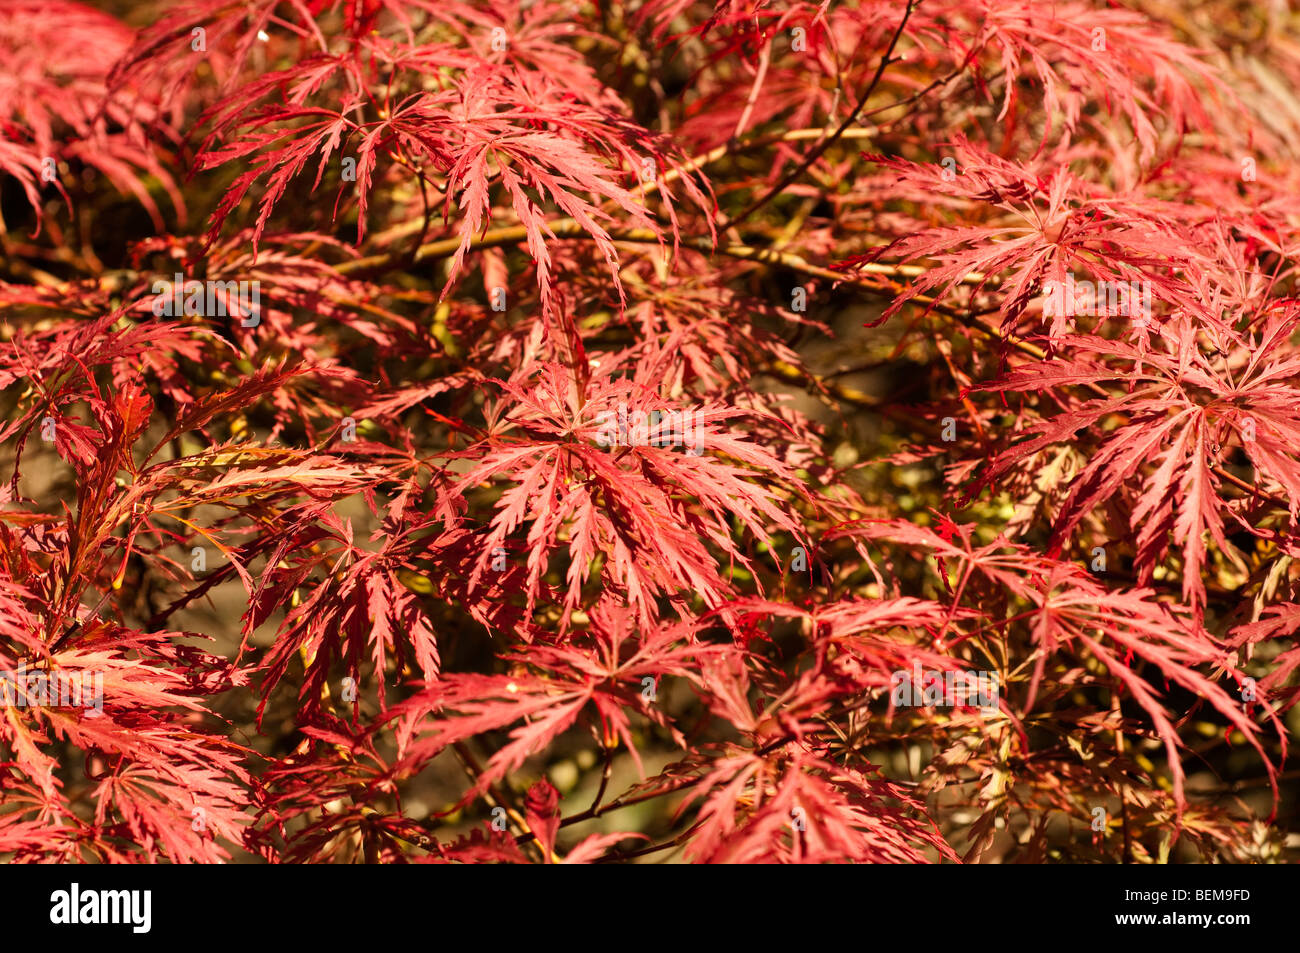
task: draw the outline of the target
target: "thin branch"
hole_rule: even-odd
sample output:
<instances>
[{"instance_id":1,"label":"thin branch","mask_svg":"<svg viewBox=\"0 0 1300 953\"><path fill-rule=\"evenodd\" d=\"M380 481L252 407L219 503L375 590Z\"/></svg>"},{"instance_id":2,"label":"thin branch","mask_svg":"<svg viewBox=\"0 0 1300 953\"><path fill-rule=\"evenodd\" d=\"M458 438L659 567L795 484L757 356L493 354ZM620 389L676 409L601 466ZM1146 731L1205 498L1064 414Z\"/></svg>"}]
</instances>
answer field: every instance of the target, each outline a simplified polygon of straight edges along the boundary
<instances>
[{"instance_id":1,"label":"thin branch","mask_svg":"<svg viewBox=\"0 0 1300 953\"><path fill-rule=\"evenodd\" d=\"M594 819L612 811L631 806L673 793L695 782L695 778L685 778L674 782L663 788L638 795L621 797L599 808L589 809L561 820L559 826L564 827ZM521 845L535 839L535 834L529 830L516 837L516 843Z\"/></svg>"},{"instance_id":2,"label":"thin branch","mask_svg":"<svg viewBox=\"0 0 1300 953\"><path fill-rule=\"evenodd\" d=\"M842 136L845 131L856 122L859 115L878 85L915 6L916 0L908 0L907 7L875 72L867 88L859 98L855 107L837 129L814 147L801 163L763 196L720 227L721 231L727 231L746 219L769 202L795 181Z\"/></svg>"}]
</instances>

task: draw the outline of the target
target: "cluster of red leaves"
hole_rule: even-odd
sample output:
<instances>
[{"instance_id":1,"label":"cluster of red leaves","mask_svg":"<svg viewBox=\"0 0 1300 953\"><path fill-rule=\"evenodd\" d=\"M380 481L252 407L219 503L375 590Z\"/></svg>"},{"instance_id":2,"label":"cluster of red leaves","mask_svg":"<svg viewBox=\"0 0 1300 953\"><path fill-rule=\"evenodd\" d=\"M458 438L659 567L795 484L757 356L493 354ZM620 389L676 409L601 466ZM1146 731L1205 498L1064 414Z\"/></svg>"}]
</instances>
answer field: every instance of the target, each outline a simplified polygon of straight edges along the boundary
<instances>
[{"instance_id":1,"label":"cluster of red leaves","mask_svg":"<svg viewBox=\"0 0 1300 953\"><path fill-rule=\"evenodd\" d=\"M554 0L199 0L148 6L140 31L74 2L0 7L0 170L5 174L0 267L0 437L12 475L0 494L0 669L103 675L102 713L27 699L0 710L0 855L19 860L143 861L590 862L681 850L686 860L716 862L1164 859L1177 847L1209 859L1266 858L1287 831L1266 810L1188 789L1186 759L1213 766L1235 737L1276 798L1300 660L1300 353L1294 265L1300 132L1275 116L1300 114L1278 91L1300 80L1300 52L1269 12L1248 70L1215 49L1198 22L1084 2L661 0L574 6ZM806 368L800 348L849 296L881 305L893 352L922 360L929 403L869 397ZM890 688L914 669L995 674L997 708L899 706ZM1148 284L1151 319L1044 309L1044 289L1071 280ZM208 283L257 282L252 321L203 306L159 313L160 289L176 275ZM818 405L890 420L870 463L848 467ZM175 621L232 589L245 607L234 633L186 631ZM561 792L544 775L563 751L589 756L585 782ZM429 778L463 783L441 811L405 808ZM154 222L123 236L112 191L133 195ZM612 791L624 761L641 780Z\"/></svg>"}]
</instances>

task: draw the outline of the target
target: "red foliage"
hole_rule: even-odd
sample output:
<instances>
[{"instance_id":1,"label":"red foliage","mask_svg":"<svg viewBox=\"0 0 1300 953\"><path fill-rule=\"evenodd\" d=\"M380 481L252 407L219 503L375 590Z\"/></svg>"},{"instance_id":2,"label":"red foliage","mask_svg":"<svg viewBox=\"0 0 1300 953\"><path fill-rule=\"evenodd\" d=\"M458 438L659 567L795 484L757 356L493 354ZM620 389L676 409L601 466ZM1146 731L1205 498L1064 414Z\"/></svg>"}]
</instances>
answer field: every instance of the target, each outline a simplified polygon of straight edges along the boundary
<instances>
[{"instance_id":1,"label":"red foliage","mask_svg":"<svg viewBox=\"0 0 1300 953\"><path fill-rule=\"evenodd\" d=\"M1284 765L1300 666L1300 331L1295 293L1300 142L1298 17L1215 1L1184 17L1153 3L861 0L848 4L667 0L575 6L555 0L200 0L135 8L139 29L76 2L0 6L0 375L7 484L0 492L0 675L20 680L0 702L0 855L20 861L577 862L677 856L699 862L1275 860L1292 828ZM851 387L817 355L845 328L883 374ZM46 687L98 679L103 704L59 704ZM975 674L995 680L994 700L930 696ZM1272 799L1230 798L1257 785Z\"/></svg>"}]
</instances>

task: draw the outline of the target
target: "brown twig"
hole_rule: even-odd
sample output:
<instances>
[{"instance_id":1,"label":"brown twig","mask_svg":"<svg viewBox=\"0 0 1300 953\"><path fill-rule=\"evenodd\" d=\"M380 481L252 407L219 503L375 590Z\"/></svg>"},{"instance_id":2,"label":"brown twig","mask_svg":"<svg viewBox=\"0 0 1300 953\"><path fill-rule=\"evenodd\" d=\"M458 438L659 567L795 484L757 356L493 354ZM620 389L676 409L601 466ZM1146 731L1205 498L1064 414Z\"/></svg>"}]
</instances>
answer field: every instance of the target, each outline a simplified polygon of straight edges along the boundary
<instances>
[{"instance_id":1,"label":"brown twig","mask_svg":"<svg viewBox=\"0 0 1300 953\"><path fill-rule=\"evenodd\" d=\"M836 130L817 144L797 167L780 180L778 184L722 226L720 230L727 231L739 224L778 195L788 186L795 181L843 135L845 131L857 121L858 116L877 87L882 77L914 8L916 0L908 0L907 7L869 84L849 114Z\"/></svg>"}]
</instances>

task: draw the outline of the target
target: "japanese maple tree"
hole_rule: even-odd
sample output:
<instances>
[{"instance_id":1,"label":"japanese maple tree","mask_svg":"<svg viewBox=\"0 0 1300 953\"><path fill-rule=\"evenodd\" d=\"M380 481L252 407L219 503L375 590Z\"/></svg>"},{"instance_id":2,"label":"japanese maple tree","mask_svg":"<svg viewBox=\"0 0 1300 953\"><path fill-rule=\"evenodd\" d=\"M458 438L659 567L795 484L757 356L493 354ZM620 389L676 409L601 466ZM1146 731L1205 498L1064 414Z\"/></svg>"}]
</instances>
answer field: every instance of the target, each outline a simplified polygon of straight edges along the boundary
<instances>
[{"instance_id":1,"label":"japanese maple tree","mask_svg":"<svg viewBox=\"0 0 1300 953\"><path fill-rule=\"evenodd\" d=\"M0 857L23 862L1128 862L1293 860L1298 829L1287 741L1300 726L1300 99L1300 16L1277 4L981 0L631 0L205 0L133 3L0 2L0 385ZM102 685L102 701L62 704L54 684ZM977 679L992 695L948 695Z\"/></svg>"}]
</instances>

